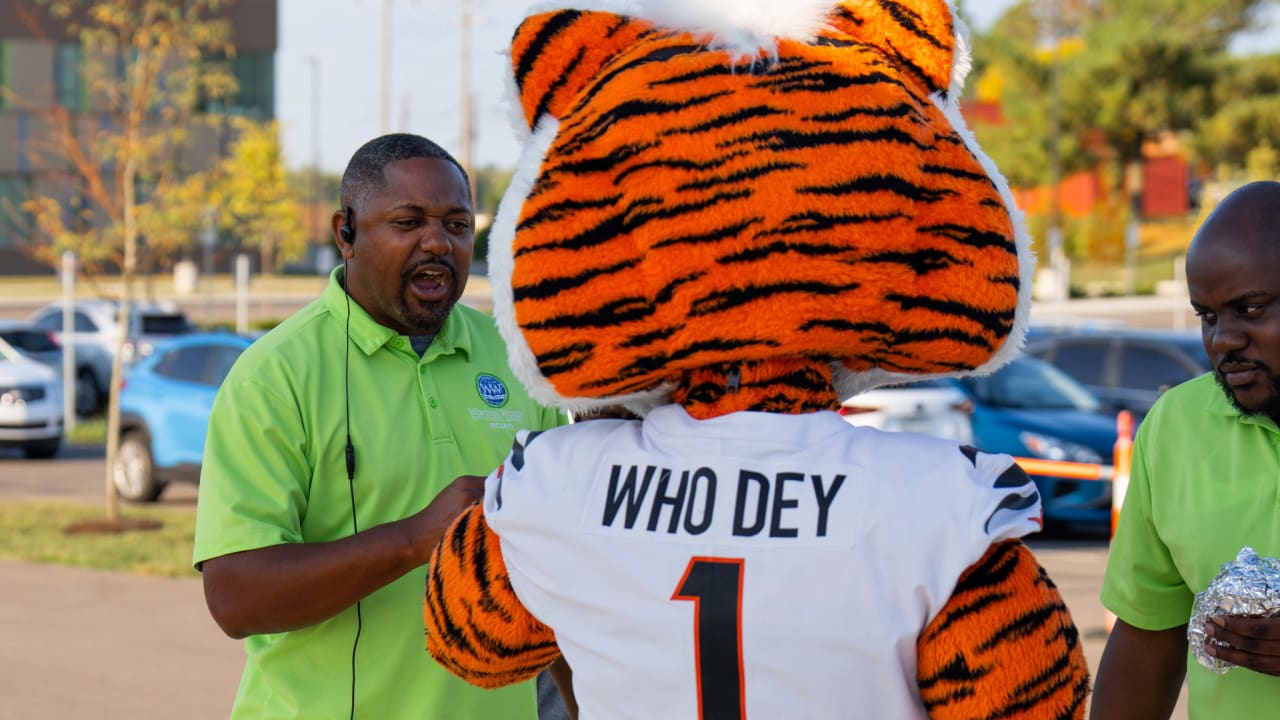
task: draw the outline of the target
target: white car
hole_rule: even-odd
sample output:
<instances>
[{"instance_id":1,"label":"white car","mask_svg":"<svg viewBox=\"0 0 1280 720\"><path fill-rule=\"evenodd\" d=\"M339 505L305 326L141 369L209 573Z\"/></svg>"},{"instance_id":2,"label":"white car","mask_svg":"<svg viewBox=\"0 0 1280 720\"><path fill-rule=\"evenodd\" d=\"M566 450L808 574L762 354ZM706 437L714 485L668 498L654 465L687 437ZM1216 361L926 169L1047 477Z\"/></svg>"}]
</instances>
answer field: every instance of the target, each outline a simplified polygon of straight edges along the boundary
<instances>
[{"instance_id":1,"label":"white car","mask_svg":"<svg viewBox=\"0 0 1280 720\"><path fill-rule=\"evenodd\" d=\"M0 338L0 447L19 447L26 457L34 459L49 459L58 453L64 434L64 425L62 387L58 374L48 367L21 354Z\"/></svg>"},{"instance_id":2,"label":"white car","mask_svg":"<svg viewBox=\"0 0 1280 720\"><path fill-rule=\"evenodd\" d=\"M916 432L952 440L962 444L971 444L973 440L971 413L974 406L966 394L949 381L941 379L926 379L906 384L876 388L859 394L846 401L839 411L845 420L854 426L869 426L888 431Z\"/></svg>"}]
</instances>

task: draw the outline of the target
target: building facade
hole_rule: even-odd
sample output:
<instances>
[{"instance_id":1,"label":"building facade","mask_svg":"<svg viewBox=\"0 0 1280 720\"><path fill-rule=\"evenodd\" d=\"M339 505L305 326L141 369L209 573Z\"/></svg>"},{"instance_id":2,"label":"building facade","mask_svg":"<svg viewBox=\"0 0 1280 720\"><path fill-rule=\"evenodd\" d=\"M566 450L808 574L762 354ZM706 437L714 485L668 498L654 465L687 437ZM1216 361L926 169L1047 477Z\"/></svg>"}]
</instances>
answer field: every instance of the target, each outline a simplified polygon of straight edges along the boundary
<instances>
[{"instance_id":1,"label":"building facade","mask_svg":"<svg viewBox=\"0 0 1280 720\"><path fill-rule=\"evenodd\" d=\"M48 142L50 109L60 106L71 112L76 126L88 132L111 121L106 114L96 108L84 78L85 54L81 44L35 0L0 0L0 107L0 274L52 274L56 270L33 261L23 249L35 236L31 216L21 206L34 193L59 198L70 213L77 204L76 192L58 177L59 160L51 157ZM231 100L198 110L268 120L275 116L275 57L278 41L277 0L235 0L226 8L235 52L229 63L240 88ZM196 170L206 167L227 148L229 131L200 123L190 127L190 141L183 151L183 163Z\"/></svg>"}]
</instances>

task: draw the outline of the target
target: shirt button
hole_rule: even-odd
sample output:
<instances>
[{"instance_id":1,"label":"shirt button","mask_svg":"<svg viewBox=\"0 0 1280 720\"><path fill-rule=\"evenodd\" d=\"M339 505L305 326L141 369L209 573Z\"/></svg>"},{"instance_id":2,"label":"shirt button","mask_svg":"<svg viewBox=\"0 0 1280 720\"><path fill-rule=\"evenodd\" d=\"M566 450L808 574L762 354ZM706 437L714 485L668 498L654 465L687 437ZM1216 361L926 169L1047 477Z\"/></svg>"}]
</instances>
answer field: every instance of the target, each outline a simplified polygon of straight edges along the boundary
<instances>
[{"instance_id":1,"label":"shirt button","mask_svg":"<svg viewBox=\"0 0 1280 720\"><path fill-rule=\"evenodd\" d=\"M431 408L437 408L438 404L436 398L432 397L428 397L428 403Z\"/></svg>"}]
</instances>

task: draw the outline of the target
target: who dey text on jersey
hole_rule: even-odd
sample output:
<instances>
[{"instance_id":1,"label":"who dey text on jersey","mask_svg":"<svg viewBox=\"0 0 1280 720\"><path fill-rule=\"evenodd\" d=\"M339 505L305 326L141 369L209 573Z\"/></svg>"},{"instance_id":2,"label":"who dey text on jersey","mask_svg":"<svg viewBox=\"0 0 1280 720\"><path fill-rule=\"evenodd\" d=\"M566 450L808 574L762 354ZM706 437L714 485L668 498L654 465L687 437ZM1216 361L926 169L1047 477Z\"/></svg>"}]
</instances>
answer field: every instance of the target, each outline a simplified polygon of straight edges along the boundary
<instances>
[{"instance_id":1,"label":"who dey text on jersey","mask_svg":"<svg viewBox=\"0 0 1280 720\"><path fill-rule=\"evenodd\" d=\"M791 540L806 544L841 538L847 534L833 524L851 522L852 502L842 502L842 492L846 487L846 474L826 468L816 471L777 467L727 467L721 458L703 458L704 462L690 462L687 467L666 467L643 462L617 463L602 466L602 476L595 478L590 508L583 519L585 525L596 525L595 532L681 536L706 542L739 542L757 540Z\"/></svg>"}]
</instances>

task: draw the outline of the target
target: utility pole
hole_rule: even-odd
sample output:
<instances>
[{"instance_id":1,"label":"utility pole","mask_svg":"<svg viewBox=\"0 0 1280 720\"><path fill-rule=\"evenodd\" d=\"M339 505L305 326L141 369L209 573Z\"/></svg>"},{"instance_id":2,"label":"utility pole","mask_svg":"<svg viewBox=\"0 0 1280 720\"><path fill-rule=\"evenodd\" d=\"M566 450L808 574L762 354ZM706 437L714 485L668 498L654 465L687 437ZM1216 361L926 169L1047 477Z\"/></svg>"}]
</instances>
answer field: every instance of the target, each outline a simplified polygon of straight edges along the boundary
<instances>
[{"instance_id":1,"label":"utility pole","mask_svg":"<svg viewBox=\"0 0 1280 720\"><path fill-rule=\"evenodd\" d=\"M390 20L391 0L381 0L380 29L380 75L379 98L379 124L380 134L388 134L390 125L390 76Z\"/></svg>"},{"instance_id":2,"label":"utility pole","mask_svg":"<svg viewBox=\"0 0 1280 720\"><path fill-rule=\"evenodd\" d=\"M1061 128L1061 92L1060 83L1062 0L1047 0L1047 10L1042 10L1042 35L1050 53L1049 82L1050 106L1048 149L1048 178L1050 198L1048 217L1047 240L1055 285L1054 293L1056 301L1065 301L1069 295L1069 281L1062 225L1061 198L1060 190L1061 180L1060 140Z\"/></svg>"},{"instance_id":3,"label":"utility pole","mask_svg":"<svg viewBox=\"0 0 1280 720\"><path fill-rule=\"evenodd\" d=\"M470 73L471 49L471 11L470 0L460 0L460 19L461 31L460 36L461 54L459 66L460 70L460 123L459 160L472 182L474 195L473 148L473 119L472 96Z\"/></svg>"},{"instance_id":4,"label":"utility pole","mask_svg":"<svg viewBox=\"0 0 1280 720\"><path fill-rule=\"evenodd\" d=\"M311 174L309 186L310 194L308 216L310 239L312 243L321 243L321 239L317 224L317 207L319 202L320 164L320 134L319 130L320 118L319 90L320 78L319 58L313 54L304 57L310 66L311 74L310 128L311 132Z\"/></svg>"}]
</instances>

